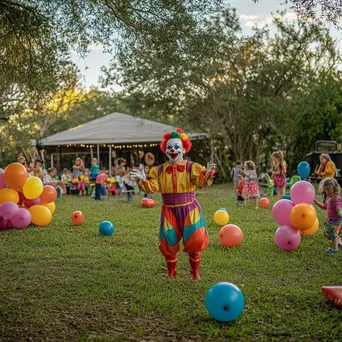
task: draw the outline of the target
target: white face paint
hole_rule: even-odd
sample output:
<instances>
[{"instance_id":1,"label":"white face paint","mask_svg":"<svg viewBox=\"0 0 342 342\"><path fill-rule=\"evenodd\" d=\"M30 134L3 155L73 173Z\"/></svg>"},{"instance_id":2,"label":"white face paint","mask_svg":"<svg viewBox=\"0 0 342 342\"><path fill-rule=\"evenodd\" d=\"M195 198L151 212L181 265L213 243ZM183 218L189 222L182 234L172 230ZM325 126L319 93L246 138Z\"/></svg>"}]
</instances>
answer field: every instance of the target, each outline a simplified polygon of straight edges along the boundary
<instances>
[{"instance_id":1,"label":"white face paint","mask_svg":"<svg viewBox=\"0 0 342 342\"><path fill-rule=\"evenodd\" d=\"M183 156L185 152L181 139L177 138L170 138L167 143L166 148L166 154L171 164L175 164L179 163L183 161Z\"/></svg>"}]
</instances>

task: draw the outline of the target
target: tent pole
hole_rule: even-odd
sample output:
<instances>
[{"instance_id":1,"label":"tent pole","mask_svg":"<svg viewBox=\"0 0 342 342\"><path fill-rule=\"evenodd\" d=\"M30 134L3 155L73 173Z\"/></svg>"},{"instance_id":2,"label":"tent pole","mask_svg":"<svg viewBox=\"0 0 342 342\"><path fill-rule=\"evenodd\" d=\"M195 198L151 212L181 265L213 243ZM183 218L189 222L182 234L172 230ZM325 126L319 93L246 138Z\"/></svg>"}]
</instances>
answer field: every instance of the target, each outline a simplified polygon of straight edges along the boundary
<instances>
[{"instance_id":1,"label":"tent pole","mask_svg":"<svg viewBox=\"0 0 342 342\"><path fill-rule=\"evenodd\" d=\"M51 168L53 168L54 167L53 154L52 152L51 154Z\"/></svg>"},{"instance_id":2,"label":"tent pole","mask_svg":"<svg viewBox=\"0 0 342 342\"><path fill-rule=\"evenodd\" d=\"M111 158L112 160L111 155L111 145L109 145L109 177L113 176L112 175Z\"/></svg>"},{"instance_id":3,"label":"tent pole","mask_svg":"<svg viewBox=\"0 0 342 342\"><path fill-rule=\"evenodd\" d=\"M97 144L97 157L98 165L100 165L100 151L99 144Z\"/></svg>"},{"instance_id":4,"label":"tent pole","mask_svg":"<svg viewBox=\"0 0 342 342\"><path fill-rule=\"evenodd\" d=\"M213 141L211 138L210 142L211 148L211 155L210 160L211 158L210 162L213 163L214 161L214 150Z\"/></svg>"}]
</instances>

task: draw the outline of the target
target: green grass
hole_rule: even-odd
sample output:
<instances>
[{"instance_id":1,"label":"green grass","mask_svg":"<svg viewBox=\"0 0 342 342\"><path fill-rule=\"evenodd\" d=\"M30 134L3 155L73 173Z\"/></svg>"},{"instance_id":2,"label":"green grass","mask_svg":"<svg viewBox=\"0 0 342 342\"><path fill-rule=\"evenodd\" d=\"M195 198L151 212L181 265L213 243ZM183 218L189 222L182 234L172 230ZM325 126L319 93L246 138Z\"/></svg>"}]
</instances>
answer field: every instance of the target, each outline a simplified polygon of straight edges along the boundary
<instances>
[{"instance_id":1,"label":"green grass","mask_svg":"<svg viewBox=\"0 0 342 342\"><path fill-rule=\"evenodd\" d=\"M327 255L322 251L330 245L322 236L322 224L316 236L305 238L297 250L286 252L276 247L273 239L277 224L272 220L271 209L254 209L252 201L246 208L237 208L235 200L230 196L231 186L208 187L197 195L203 209L210 234L210 245L201 255L201 281L190 281L187 255L180 251L176 280L165 280L166 266L157 246L160 206L160 197L156 195L159 205L152 209L141 209L139 195L129 204L115 197L98 203L89 198L68 197L57 200L57 209L51 224L44 228L32 227L22 230L8 230L0 233L0 341L43 340L89 341L333 341L342 341L342 312L326 301L320 289L324 285L338 285L342 283L341 273L342 251L336 255ZM246 305L242 314L236 321L224 324L216 322L208 313L205 306L205 294L212 285L222 281L233 282L244 292ZM244 241L240 246L230 249L225 248L219 244L218 235L219 227L213 222L213 214L219 207L226 207L230 215L230 222L238 225L244 231ZM101 236L98 232L98 224L104 220L111 220L116 228L113 236ZM72 225L70 217L74 210L83 210L87 221L80 227ZM324 213L318 209L320 221L324 222Z\"/></svg>"}]
</instances>

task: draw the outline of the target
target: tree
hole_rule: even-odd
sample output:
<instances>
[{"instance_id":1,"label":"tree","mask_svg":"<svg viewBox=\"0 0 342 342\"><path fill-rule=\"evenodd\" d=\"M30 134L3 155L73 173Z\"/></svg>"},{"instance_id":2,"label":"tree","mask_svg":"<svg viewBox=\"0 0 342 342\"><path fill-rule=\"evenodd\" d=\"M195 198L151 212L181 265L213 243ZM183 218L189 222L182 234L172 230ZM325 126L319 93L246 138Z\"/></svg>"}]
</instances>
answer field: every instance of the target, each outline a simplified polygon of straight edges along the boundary
<instances>
[{"instance_id":1,"label":"tree","mask_svg":"<svg viewBox=\"0 0 342 342\"><path fill-rule=\"evenodd\" d=\"M318 18L322 19L322 20L331 22L338 27L340 26L339 21L342 17L342 2L339 0L282 0L281 2L284 4L289 4L291 9L295 11L299 16L315 20ZM252 0L255 2L260 2L263 0Z\"/></svg>"}]
</instances>

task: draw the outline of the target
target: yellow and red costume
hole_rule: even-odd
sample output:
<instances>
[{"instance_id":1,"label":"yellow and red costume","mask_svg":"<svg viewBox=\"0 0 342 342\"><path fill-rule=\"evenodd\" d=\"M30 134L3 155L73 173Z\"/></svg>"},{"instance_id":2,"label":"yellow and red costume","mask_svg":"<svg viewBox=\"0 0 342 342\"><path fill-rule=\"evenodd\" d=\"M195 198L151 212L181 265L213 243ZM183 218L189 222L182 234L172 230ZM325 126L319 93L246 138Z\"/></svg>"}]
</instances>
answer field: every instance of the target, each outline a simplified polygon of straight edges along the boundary
<instances>
[{"instance_id":1,"label":"yellow and red costume","mask_svg":"<svg viewBox=\"0 0 342 342\"><path fill-rule=\"evenodd\" d=\"M149 173L147 179L142 182L141 187L144 192L150 194L161 192L163 204L160 221L159 242L159 248L167 263L168 267L168 276L173 279L176 274L176 270L177 254L180 248L179 243L183 238L184 251L189 254L189 259L191 267L192 279L199 279L199 270L200 252L206 248L208 244L208 233L203 215L202 209L196 199L194 191L196 188L200 189L207 183L212 184L213 171L206 179L207 170L200 164L185 160L175 164L170 162L152 168Z\"/></svg>"}]
</instances>

